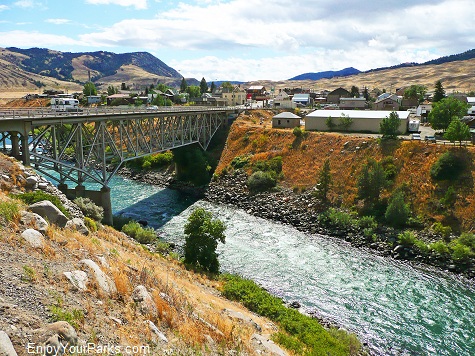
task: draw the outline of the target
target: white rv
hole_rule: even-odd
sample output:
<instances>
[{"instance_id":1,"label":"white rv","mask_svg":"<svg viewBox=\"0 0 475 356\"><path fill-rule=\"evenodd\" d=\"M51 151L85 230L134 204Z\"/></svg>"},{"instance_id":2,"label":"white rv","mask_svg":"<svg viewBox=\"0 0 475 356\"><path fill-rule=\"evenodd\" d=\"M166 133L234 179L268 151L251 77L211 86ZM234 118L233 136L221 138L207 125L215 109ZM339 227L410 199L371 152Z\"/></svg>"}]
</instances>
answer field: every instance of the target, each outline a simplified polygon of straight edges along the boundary
<instances>
[{"instance_id":1,"label":"white rv","mask_svg":"<svg viewBox=\"0 0 475 356\"><path fill-rule=\"evenodd\" d=\"M79 108L79 102L77 99L69 98L52 98L51 101L51 109L55 111L68 112L74 112L81 111Z\"/></svg>"},{"instance_id":2,"label":"white rv","mask_svg":"<svg viewBox=\"0 0 475 356\"><path fill-rule=\"evenodd\" d=\"M408 131L411 132L419 132L420 121L418 120L410 119L408 123Z\"/></svg>"}]
</instances>

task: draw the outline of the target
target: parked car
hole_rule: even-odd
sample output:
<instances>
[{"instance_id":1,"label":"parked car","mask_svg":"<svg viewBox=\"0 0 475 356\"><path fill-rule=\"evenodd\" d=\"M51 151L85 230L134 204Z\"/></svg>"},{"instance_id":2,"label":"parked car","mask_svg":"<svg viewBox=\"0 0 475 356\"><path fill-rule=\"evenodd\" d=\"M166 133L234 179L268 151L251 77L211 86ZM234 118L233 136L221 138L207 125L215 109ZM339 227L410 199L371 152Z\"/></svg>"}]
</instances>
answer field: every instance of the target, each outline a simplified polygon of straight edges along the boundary
<instances>
[{"instance_id":1,"label":"parked car","mask_svg":"<svg viewBox=\"0 0 475 356\"><path fill-rule=\"evenodd\" d=\"M436 140L435 136L431 135L427 136L425 136L424 140L430 142L436 142Z\"/></svg>"},{"instance_id":2,"label":"parked car","mask_svg":"<svg viewBox=\"0 0 475 356\"><path fill-rule=\"evenodd\" d=\"M421 137L419 133L413 133L412 136L412 140L421 140Z\"/></svg>"}]
</instances>

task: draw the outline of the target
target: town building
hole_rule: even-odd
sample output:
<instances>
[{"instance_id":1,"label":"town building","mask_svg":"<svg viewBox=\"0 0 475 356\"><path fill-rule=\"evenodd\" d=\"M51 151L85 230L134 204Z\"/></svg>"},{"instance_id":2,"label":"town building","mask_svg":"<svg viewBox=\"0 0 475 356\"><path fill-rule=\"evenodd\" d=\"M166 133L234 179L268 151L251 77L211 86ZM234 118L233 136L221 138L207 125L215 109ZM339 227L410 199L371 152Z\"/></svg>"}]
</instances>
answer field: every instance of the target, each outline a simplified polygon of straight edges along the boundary
<instances>
[{"instance_id":1,"label":"town building","mask_svg":"<svg viewBox=\"0 0 475 356\"><path fill-rule=\"evenodd\" d=\"M272 121L272 127L275 128L289 128L300 127L300 123L301 119L299 116L294 114L290 112L283 112L273 116Z\"/></svg>"}]
</instances>

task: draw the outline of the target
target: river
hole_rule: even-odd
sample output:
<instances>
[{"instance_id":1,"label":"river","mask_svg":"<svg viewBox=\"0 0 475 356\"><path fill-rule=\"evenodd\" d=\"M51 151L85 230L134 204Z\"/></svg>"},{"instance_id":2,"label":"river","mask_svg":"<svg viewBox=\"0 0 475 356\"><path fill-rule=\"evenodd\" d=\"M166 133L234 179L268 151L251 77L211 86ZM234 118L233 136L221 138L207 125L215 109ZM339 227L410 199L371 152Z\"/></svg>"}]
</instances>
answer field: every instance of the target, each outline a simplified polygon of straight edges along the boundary
<instances>
[{"instance_id":1,"label":"river","mask_svg":"<svg viewBox=\"0 0 475 356\"><path fill-rule=\"evenodd\" d=\"M146 220L168 240L182 246L184 241L183 228L187 218L193 209L199 206L209 210L226 224L226 243L218 248L221 271L239 274L253 280L286 301L298 301L304 308L357 334L361 340L367 342L372 352L379 355L475 355L475 288L456 276L429 268L414 267L407 263L377 256L363 249L357 249L340 240L318 235L305 234L291 227L250 215L233 207L217 205L204 201L196 201L176 191L127 180L117 176L111 183L112 207L114 212Z\"/></svg>"}]
</instances>

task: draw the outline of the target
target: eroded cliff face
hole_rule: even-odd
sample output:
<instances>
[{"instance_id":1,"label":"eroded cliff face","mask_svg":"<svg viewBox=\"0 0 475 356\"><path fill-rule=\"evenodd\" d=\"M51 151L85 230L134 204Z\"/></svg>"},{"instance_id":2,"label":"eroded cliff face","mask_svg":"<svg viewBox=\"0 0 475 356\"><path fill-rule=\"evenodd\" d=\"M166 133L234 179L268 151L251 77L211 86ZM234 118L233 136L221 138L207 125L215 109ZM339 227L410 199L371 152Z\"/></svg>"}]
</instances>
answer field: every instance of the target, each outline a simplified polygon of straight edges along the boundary
<instances>
[{"instance_id":1,"label":"eroded cliff face","mask_svg":"<svg viewBox=\"0 0 475 356\"><path fill-rule=\"evenodd\" d=\"M188 271L176 260L153 253L124 234L106 226L99 226L97 231L79 229L77 225L71 224L61 227L28 210L27 206L10 196L11 191L17 193L37 189L40 183L45 190L48 184L40 179L33 182L35 174L10 158L0 155L0 281L0 354L12 355L41 354L60 354L64 351L82 353L106 353L167 354L179 355L199 353L211 355L236 352L247 355L265 354L270 352L260 340L260 335L267 339L278 328L266 319L256 316L240 305L222 298L219 291L220 282ZM79 216L70 220L83 219Z\"/></svg>"},{"instance_id":2,"label":"eroded cliff face","mask_svg":"<svg viewBox=\"0 0 475 356\"><path fill-rule=\"evenodd\" d=\"M382 163L389 178L389 183L382 193L382 198L389 198L394 191L405 185L407 201L411 206L412 214L422 219L428 226L437 221L450 226L456 231L472 231L475 227L475 197L473 190L475 169L474 160L474 148L471 146L460 148L456 146L405 140L394 140L382 141L373 136L361 134L347 134L312 132L305 132L302 137L296 137L290 129L272 129L271 124L273 113L269 111L250 111L243 114L233 123L215 175L215 184L220 181L220 176L234 173L233 160L245 158L249 163L241 168L249 175L252 173L252 165L258 161L265 161L281 155L283 179L278 182L279 186L297 192L308 191L316 186L319 174L326 159L330 161L331 173L333 182L329 194L330 201L334 206L350 208L361 204L357 198L358 191L357 184L363 165L371 158ZM431 178L430 169L447 150L452 150L461 157L466 168L456 181L443 180L437 181ZM454 186L457 198L452 206L445 205L441 202L449 186Z\"/></svg>"}]
</instances>

